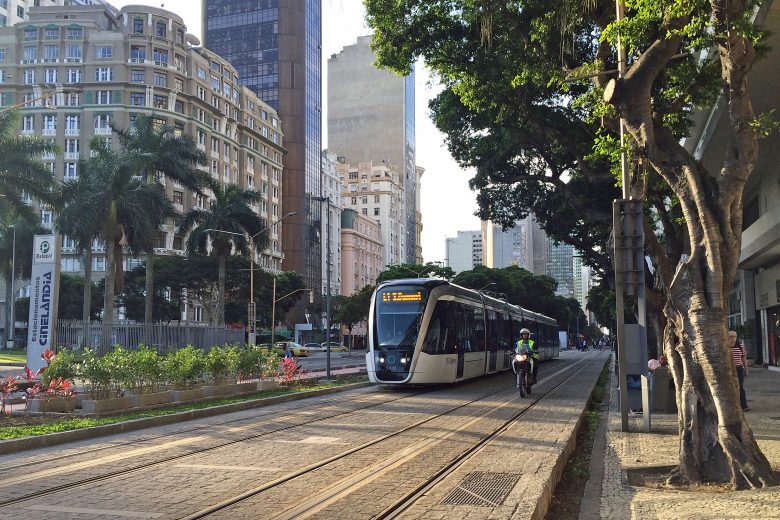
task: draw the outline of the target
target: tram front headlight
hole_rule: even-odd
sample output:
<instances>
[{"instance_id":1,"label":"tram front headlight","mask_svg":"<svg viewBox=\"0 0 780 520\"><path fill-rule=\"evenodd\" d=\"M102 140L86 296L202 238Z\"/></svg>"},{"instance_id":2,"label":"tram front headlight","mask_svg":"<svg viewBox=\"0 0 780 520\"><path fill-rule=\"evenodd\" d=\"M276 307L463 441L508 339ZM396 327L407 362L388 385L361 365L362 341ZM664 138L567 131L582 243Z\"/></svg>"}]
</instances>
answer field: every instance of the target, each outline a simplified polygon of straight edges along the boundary
<instances>
[{"instance_id":1,"label":"tram front headlight","mask_svg":"<svg viewBox=\"0 0 780 520\"><path fill-rule=\"evenodd\" d=\"M407 360L408 359L404 357L399 361L403 364L406 364Z\"/></svg>"},{"instance_id":2,"label":"tram front headlight","mask_svg":"<svg viewBox=\"0 0 780 520\"><path fill-rule=\"evenodd\" d=\"M385 362L385 358L380 356L379 359L379 363L383 363L382 364Z\"/></svg>"}]
</instances>

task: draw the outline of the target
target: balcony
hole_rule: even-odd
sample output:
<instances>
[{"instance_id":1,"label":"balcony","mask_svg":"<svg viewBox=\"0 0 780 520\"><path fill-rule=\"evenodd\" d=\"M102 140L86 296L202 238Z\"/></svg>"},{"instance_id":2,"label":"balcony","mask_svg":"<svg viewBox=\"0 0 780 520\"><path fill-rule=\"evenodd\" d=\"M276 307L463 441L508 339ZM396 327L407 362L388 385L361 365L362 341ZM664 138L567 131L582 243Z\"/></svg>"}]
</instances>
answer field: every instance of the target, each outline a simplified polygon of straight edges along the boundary
<instances>
[{"instance_id":1,"label":"balcony","mask_svg":"<svg viewBox=\"0 0 780 520\"><path fill-rule=\"evenodd\" d=\"M143 64L147 63L144 57L136 57L128 59L128 63L131 64Z\"/></svg>"},{"instance_id":2,"label":"balcony","mask_svg":"<svg viewBox=\"0 0 780 520\"><path fill-rule=\"evenodd\" d=\"M47 152L42 154L42 160L45 161L54 161L55 159L55 154L52 152Z\"/></svg>"},{"instance_id":3,"label":"balcony","mask_svg":"<svg viewBox=\"0 0 780 520\"><path fill-rule=\"evenodd\" d=\"M44 128L42 131L42 135L45 136L56 136L57 130L56 132L56 128Z\"/></svg>"},{"instance_id":4,"label":"balcony","mask_svg":"<svg viewBox=\"0 0 780 520\"><path fill-rule=\"evenodd\" d=\"M113 130L109 127L99 127L94 129L94 135L111 135Z\"/></svg>"},{"instance_id":5,"label":"balcony","mask_svg":"<svg viewBox=\"0 0 780 520\"><path fill-rule=\"evenodd\" d=\"M78 57L67 57L63 59L64 63L82 63L82 58Z\"/></svg>"},{"instance_id":6,"label":"balcony","mask_svg":"<svg viewBox=\"0 0 780 520\"><path fill-rule=\"evenodd\" d=\"M23 134L21 135L33 135L34 133L34 129L23 129L21 133Z\"/></svg>"},{"instance_id":7,"label":"balcony","mask_svg":"<svg viewBox=\"0 0 780 520\"><path fill-rule=\"evenodd\" d=\"M80 129L78 128L66 128L65 131L65 136L79 136L80 134Z\"/></svg>"},{"instance_id":8,"label":"balcony","mask_svg":"<svg viewBox=\"0 0 780 520\"><path fill-rule=\"evenodd\" d=\"M67 160L79 160L79 152L65 152L64 155L64 159Z\"/></svg>"}]
</instances>

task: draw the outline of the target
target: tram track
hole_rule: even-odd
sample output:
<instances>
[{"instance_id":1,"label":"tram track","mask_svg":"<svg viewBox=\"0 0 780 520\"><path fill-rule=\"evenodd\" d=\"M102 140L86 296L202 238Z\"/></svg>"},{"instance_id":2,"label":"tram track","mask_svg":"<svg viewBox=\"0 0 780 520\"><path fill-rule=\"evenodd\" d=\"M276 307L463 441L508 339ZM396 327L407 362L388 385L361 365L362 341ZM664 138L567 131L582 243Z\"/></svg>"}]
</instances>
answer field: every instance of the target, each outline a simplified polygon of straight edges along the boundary
<instances>
[{"instance_id":1,"label":"tram track","mask_svg":"<svg viewBox=\"0 0 780 520\"><path fill-rule=\"evenodd\" d=\"M375 408L436 391L442 389L438 387L434 389L423 389L412 394L394 398L387 398L387 394L379 394L385 397L380 402L354 408L326 416L299 422L252 435L246 436L198 449L125 468L48 487L44 490L34 491L24 495L0 501L0 507L5 507L89 484L94 484L149 469L186 458L199 455L248 441L258 439L296 428ZM56 475L95 467L117 461L110 456L18 476L19 471L14 471L16 477L6 477L0 480L0 489L48 478ZM98 448L93 451L97 452L112 449L126 448L142 442L147 444L151 441L177 437L213 427L215 425L205 425L195 428L172 432L126 443ZM431 420L468 404L485 398L510 388L505 386L458 406L449 408L429 419ZM93 454L91 449L40 461L30 462L29 465L40 464L44 462L55 462L62 459ZM286 410L248 418L237 419L229 422L250 422L280 413L287 413ZM312 413L308 410L320 406L324 403L320 402L305 406L306 410L294 410L297 415ZM194 441L190 438L185 438L180 441L172 441L167 444L172 447ZM158 446L150 446L147 451L160 451ZM257 425L248 424L237 429L247 429ZM129 459L128 453L122 453L120 459ZM287 420L290 416L280 416L279 420ZM137 452L143 455L146 448L141 448ZM217 434L226 432L207 432ZM13 467L18 470L19 466Z\"/></svg>"},{"instance_id":2,"label":"tram track","mask_svg":"<svg viewBox=\"0 0 780 520\"><path fill-rule=\"evenodd\" d=\"M224 421L214 424L203 424L194 427L180 429L162 434L144 436L141 432L141 437L130 441L107 445L44 458L31 460L27 462L18 463L4 468L0 468L0 482L3 478L3 474L18 473L21 468L55 462L86 455L94 455L104 451L121 449L136 445L217 427L238 423L255 421L264 418L290 412L292 410L273 410L271 411L262 411L251 417L245 417ZM297 407L293 411L297 412L321 406L327 399L318 398L317 402ZM259 409L255 408L242 411L254 411ZM420 395L421 391L414 395Z\"/></svg>"},{"instance_id":3,"label":"tram track","mask_svg":"<svg viewBox=\"0 0 780 520\"><path fill-rule=\"evenodd\" d=\"M253 435L247 436L173 456L167 457L132 467L53 486L41 491L34 492L7 500L0 501L0 507L4 507L88 484L92 484L144 470L188 457L205 453L251 440L258 439L296 428L385 405L417 396L424 392L418 392L414 394L400 397L356 408L306 421L299 422ZM107 456L99 459L78 463L25 475L15 477L6 477L0 481L0 489L7 487L50 477L57 473L65 473L72 469L84 469L115 461ZM178 436L188 432L177 431L172 433L155 436L156 440ZM170 447L192 441L192 439L186 438L180 442L174 441L167 443ZM295 410L300 415L306 414L309 410ZM117 446L121 448L131 446L136 442ZM263 419L267 414L247 420ZM190 430L196 431L210 427L205 426ZM88 455L90 452L81 452L77 455ZM152 446L155 450L159 450L159 446ZM244 429L255 426L248 424ZM122 458L128 458L126 452ZM317 404L305 408L316 407ZM14 466L14 470L20 466Z\"/></svg>"},{"instance_id":4,"label":"tram track","mask_svg":"<svg viewBox=\"0 0 780 520\"><path fill-rule=\"evenodd\" d=\"M386 472L409 461L490 414L517 401L519 396L513 393L493 407L464 416L464 422L456 429L444 432L436 432L394 454L334 483L326 489L309 497L303 502L270 518L277 520L299 518L315 514L329 504L374 480ZM291 481L308 475L315 471L379 444L417 429L428 423L492 396L514 389L516 385L512 384L500 388L478 398L470 400L434 415L325 459L309 465L235 496L183 517L182 520L194 520L208 517ZM507 428L519 418L526 414L548 395L593 363L593 359L583 359L549 374L540 374L549 378L572 369L584 363L580 368L534 400L520 412L516 414L438 472L431 478L443 478ZM419 491L415 489L381 513L387 515L407 501Z\"/></svg>"}]
</instances>

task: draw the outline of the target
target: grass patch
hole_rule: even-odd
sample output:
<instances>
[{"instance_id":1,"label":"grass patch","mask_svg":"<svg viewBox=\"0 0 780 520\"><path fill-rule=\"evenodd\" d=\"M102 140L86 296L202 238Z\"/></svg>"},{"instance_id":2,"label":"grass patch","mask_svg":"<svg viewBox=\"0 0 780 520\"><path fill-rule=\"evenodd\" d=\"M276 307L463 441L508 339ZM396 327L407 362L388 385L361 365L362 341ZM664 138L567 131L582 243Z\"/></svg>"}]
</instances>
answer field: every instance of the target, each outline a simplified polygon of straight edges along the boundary
<instances>
[{"instance_id":1,"label":"grass patch","mask_svg":"<svg viewBox=\"0 0 780 520\"><path fill-rule=\"evenodd\" d=\"M600 408L606 391L606 382L609 375L611 355L604 366L590 397L576 441L576 446L564 469L562 477L553 494L548 512L545 518L549 520L576 520L579 516L580 506L586 483L589 477L589 469L595 436L599 423Z\"/></svg>"},{"instance_id":2,"label":"grass patch","mask_svg":"<svg viewBox=\"0 0 780 520\"><path fill-rule=\"evenodd\" d=\"M4 419L0 419L0 440L7 440L107 425L143 418L171 415L176 413L207 408L259 399L342 386L355 383L367 381L367 377L358 375L335 376L330 383L325 383L315 380L308 381L304 380L294 387L265 392L260 392L250 395L213 401L188 404L118 415L99 417L82 417L52 418L50 422L39 424L15 426L1 426ZM39 418L42 416L33 416Z\"/></svg>"},{"instance_id":3,"label":"grass patch","mask_svg":"<svg viewBox=\"0 0 780 520\"><path fill-rule=\"evenodd\" d=\"M2 350L0 353L0 364L7 363L26 363L26 352L22 350Z\"/></svg>"}]
</instances>

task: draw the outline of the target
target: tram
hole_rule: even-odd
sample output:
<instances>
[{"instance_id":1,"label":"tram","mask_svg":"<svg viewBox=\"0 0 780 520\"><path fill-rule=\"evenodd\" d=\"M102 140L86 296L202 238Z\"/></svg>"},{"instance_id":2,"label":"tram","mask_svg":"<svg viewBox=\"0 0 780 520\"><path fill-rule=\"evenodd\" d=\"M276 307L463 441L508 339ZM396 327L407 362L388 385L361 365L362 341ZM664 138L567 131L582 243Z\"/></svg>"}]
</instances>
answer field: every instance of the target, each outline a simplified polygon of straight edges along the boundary
<instances>
[{"instance_id":1,"label":"tram","mask_svg":"<svg viewBox=\"0 0 780 520\"><path fill-rule=\"evenodd\" d=\"M557 322L553 319L474 290L461 287L441 279L420 278L393 280L379 285L372 296L368 324L368 350L366 356L368 376L372 382L390 385L410 385L452 383L506 370L511 368L511 352L522 327L528 328L542 360L559 357Z\"/></svg>"}]
</instances>

